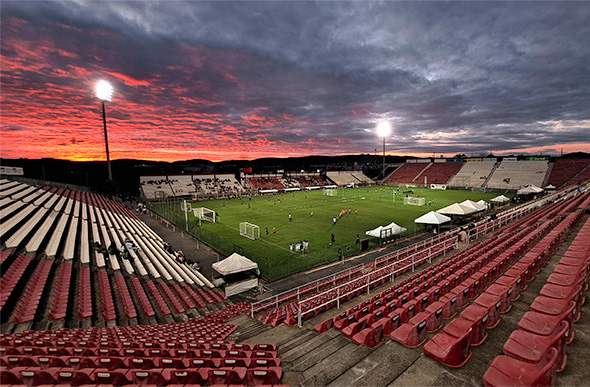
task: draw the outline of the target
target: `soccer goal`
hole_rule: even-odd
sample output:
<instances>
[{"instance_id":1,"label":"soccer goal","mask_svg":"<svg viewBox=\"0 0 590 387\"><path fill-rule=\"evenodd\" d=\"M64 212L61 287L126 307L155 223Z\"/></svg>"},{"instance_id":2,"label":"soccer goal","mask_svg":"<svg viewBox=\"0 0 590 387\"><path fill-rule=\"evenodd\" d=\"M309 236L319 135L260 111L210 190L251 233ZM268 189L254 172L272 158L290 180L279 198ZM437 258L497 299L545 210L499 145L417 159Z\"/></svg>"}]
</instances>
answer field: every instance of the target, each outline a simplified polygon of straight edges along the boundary
<instances>
[{"instance_id":1,"label":"soccer goal","mask_svg":"<svg viewBox=\"0 0 590 387\"><path fill-rule=\"evenodd\" d=\"M338 190L336 189L324 189L323 191L323 195L326 196L337 196L338 192Z\"/></svg>"},{"instance_id":2,"label":"soccer goal","mask_svg":"<svg viewBox=\"0 0 590 387\"><path fill-rule=\"evenodd\" d=\"M240 231L240 235L248 238L252 240L255 240L260 239L260 230L259 226L256 225L251 223L245 222L241 222L239 225Z\"/></svg>"},{"instance_id":3,"label":"soccer goal","mask_svg":"<svg viewBox=\"0 0 590 387\"><path fill-rule=\"evenodd\" d=\"M204 207L199 207L201 208L194 208L193 210L195 217L196 217L201 220L209 221L215 223L215 213L214 211Z\"/></svg>"},{"instance_id":4,"label":"soccer goal","mask_svg":"<svg viewBox=\"0 0 590 387\"><path fill-rule=\"evenodd\" d=\"M424 197L405 197L404 200L404 204L411 205L420 206L424 206L426 202Z\"/></svg>"}]
</instances>

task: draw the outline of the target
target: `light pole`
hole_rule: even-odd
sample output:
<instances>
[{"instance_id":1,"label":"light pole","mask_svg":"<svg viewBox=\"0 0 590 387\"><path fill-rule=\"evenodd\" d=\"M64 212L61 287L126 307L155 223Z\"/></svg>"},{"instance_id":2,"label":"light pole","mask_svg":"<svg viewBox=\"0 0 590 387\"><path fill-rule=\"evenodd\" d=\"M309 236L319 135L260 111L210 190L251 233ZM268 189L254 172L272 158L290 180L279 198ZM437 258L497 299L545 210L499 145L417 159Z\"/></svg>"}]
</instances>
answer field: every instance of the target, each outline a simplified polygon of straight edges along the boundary
<instances>
[{"instance_id":1,"label":"light pole","mask_svg":"<svg viewBox=\"0 0 590 387\"><path fill-rule=\"evenodd\" d=\"M385 140L387 136L391 133L391 127L389 123L390 122L384 121L377 126L377 134L378 136L383 138L383 157L382 174L383 176L382 178L384 181L385 177Z\"/></svg>"},{"instance_id":2,"label":"light pole","mask_svg":"<svg viewBox=\"0 0 590 387\"><path fill-rule=\"evenodd\" d=\"M108 180L112 182L112 172L109 152L108 141L107 128L105 108L105 102L110 102L112 98L112 94L113 90L112 86L107 82L103 80L98 82L96 89L96 97L101 101L102 107L102 114L103 118L104 132L106 152L108 175Z\"/></svg>"}]
</instances>

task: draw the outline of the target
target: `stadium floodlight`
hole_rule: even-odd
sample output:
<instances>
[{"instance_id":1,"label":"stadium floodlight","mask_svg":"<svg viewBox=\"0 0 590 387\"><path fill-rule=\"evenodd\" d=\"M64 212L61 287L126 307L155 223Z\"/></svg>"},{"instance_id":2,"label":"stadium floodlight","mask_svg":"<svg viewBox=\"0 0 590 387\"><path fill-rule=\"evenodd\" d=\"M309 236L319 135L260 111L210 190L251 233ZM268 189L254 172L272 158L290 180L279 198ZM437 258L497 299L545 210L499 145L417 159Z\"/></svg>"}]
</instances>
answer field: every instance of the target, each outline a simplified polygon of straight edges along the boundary
<instances>
[{"instance_id":1,"label":"stadium floodlight","mask_svg":"<svg viewBox=\"0 0 590 387\"><path fill-rule=\"evenodd\" d=\"M108 173L108 180L111 181L112 179L112 172L109 152L108 141L107 129L105 107L105 102L110 102L112 98L113 88L107 81L102 80L97 83L96 88L96 98L100 100L102 105L102 109L104 132L105 142L107 163Z\"/></svg>"},{"instance_id":2,"label":"stadium floodlight","mask_svg":"<svg viewBox=\"0 0 590 387\"><path fill-rule=\"evenodd\" d=\"M385 178L385 139L391 132L391 127L389 123L390 122L384 121L378 125L376 130L378 136L383 138L383 172L382 170L383 177L383 181Z\"/></svg>"}]
</instances>

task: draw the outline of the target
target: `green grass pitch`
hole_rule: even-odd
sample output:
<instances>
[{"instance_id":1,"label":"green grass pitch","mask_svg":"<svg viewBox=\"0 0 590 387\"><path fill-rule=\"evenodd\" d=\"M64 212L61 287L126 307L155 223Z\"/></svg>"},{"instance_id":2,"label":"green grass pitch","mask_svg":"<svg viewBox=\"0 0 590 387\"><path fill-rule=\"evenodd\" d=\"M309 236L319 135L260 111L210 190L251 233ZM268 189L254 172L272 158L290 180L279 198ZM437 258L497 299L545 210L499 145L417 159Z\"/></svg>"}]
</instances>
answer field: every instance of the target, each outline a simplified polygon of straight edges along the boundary
<instances>
[{"instance_id":1,"label":"green grass pitch","mask_svg":"<svg viewBox=\"0 0 590 387\"><path fill-rule=\"evenodd\" d=\"M414 196L420 195L425 198L427 205L423 206L403 205L406 188L386 187L363 187L359 188L339 189L337 196L325 196L322 190L281 194L238 199L224 199L193 202L192 207L206 207L218 213L217 223L202 222L201 228L192 212L188 214L189 226L194 233L224 254L229 255L237 245L244 255L258 263L263 277L268 280L274 280L296 272L338 259L338 248L342 249L344 256L360 252L356 237L358 233L361 239L369 238L371 248L378 246L378 238L366 237L365 231L394 222L408 229L404 236L412 235L415 231L413 220L426 213L468 199L475 201L482 199L488 201L499 194L452 190L443 191L414 188ZM251 240L239 234L239 222L248 222L260 226L260 240ZM309 249L303 253L290 252L289 244L304 240L309 241ZM168 205L168 210L174 209L173 217L179 225L185 224L180 204ZM339 213L344 209L352 211L340 218ZM424 231L424 225L417 225L416 232ZM331 234L335 235L335 243L331 244ZM165 215L166 210L161 207L159 212ZM333 217L338 220L334 226ZM293 218L289 222L289 212ZM435 201L429 206L428 201ZM273 227L278 231L273 233Z\"/></svg>"}]
</instances>

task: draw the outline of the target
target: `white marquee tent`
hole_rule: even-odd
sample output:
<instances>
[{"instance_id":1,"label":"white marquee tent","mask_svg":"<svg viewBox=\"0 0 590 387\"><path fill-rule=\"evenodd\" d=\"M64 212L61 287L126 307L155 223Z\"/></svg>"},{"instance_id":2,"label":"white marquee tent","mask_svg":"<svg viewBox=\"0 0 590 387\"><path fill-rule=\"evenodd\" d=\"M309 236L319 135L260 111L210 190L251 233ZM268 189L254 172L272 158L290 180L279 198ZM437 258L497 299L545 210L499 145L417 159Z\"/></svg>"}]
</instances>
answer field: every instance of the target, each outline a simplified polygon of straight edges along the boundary
<instances>
[{"instance_id":1,"label":"white marquee tent","mask_svg":"<svg viewBox=\"0 0 590 387\"><path fill-rule=\"evenodd\" d=\"M487 209L487 205L483 205L478 202L475 202L468 199L458 204L460 204L460 205L475 209L475 211L482 211L486 209Z\"/></svg>"},{"instance_id":2,"label":"white marquee tent","mask_svg":"<svg viewBox=\"0 0 590 387\"><path fill-rule=\"evenodd\" d=\"M441 209L437 210L438 213L452 215L465 215L470 214L476 212L475 208L472 208L464 206L458 203L454 203L450 205Z\"/></svg>"},{"instance_id":3,"label":"white marquee tent","mask_svg":"<svg viewBox=\"0 0 590 387\"><path fill-rule=\"evenodd\" d=\"M255 269L258 275L259 274L258 265L249 259L237 253L234 253L225 259L219 262L213 263L212 268L223 276L245 272ZM229 296L243 292L258 286L258 278L252 275L232 283L226 283L225 288L225 292L226 296Z\"/></svg>"},{"instance_id":4,"label":"white marquee tent","mask_svg":"<svg viewBox=\"0 0 590 387\"><path fill-rule=\"evenodd\" d=\"M408 230L407 229L398 225L394 222L391 223L385 226L379 226L376 228L372 230L366 231L366 235L379 238L381 235L382 230L392 229L391 230L391 235L396 235L404 232Z\"/></svg>"},{"instance_id":5,"label":"white marquee tent","mask_svg":"<svg viewBox=\"0 0 590 387\"><path fill-rule=\"evenodd\" d=\"M533 185L529 185L517 191L517 195L521 195L536 194L540 193L544 191L542 188Z\"/></svg>"},{"instance_id":6,"label":"white marquee tent","mask_svg":"<svg viewBox=\"0 0 590 387\"><path fill-rule=\"evenodd\" d=\"M254 269L258 269L258 265L254 262L247 258L237 253L234 253L221 261L212 264L213 269L223 275L233 274Z\"/></svg>"},{"instance_id":7,"label":"white marquee tent","mask_svg":"<svg viewBox=\"0 0 590 387\"><path fill-rule=\"evenodd\" d=\"M501 203L506 202L511 200L507 197L503 195L500 195L494 198L490 199L490 201L498 203Z\"/></svg>"},{"instance_id":8,"label":"white marquee tent","mask_svg":"<svg viewBox=\"0 0 590 387\"><path fill-rule=\"evenodd\" d=\"M434 211L431 211L427 213L414 220L414 223L439 225L451 221L451 218L447 216L441 214Z\"/></svg>"}]
</instances>

